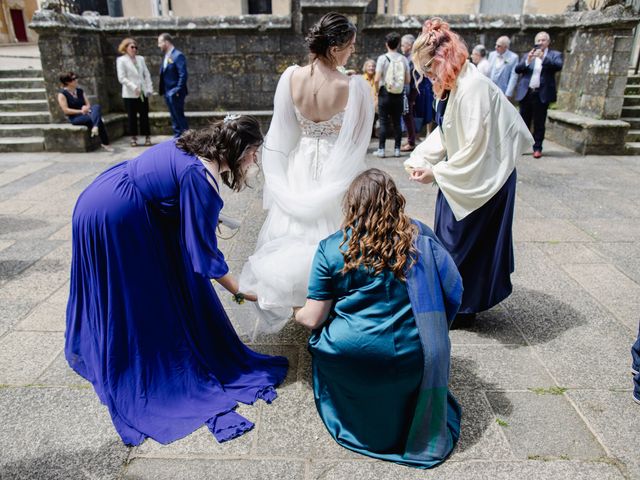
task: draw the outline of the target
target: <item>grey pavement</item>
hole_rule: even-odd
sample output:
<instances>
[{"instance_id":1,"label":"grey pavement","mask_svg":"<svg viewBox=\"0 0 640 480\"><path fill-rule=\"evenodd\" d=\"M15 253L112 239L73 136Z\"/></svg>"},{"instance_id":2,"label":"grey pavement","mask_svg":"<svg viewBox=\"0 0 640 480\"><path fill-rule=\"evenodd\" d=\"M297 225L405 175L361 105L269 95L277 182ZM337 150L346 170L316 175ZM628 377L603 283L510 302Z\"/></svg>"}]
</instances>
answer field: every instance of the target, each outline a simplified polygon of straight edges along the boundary
<instances>
[{"instance_id":1,"label":"grey pavement","mask_svg":"<svg viewBox=\"0 0 640 480\"><path fill-rule=\"evenodd\" d=\"M116 162L136 156L142 149L131 149L124 138L115 143L116 153L54 154L0 154L0 479L399 479L640 479L640 407L631 400L630 347L637 332L640 310L640 159L636 157L581 157L549 143L541 160L523 155L518 164L518 192L514 230L516 254L513 294L502 304L482 314L473 328L453 331L451 385L464 410L460 444L449 460L435 470L421 471L363 457L338 446L329 436L316 413L311 388L310 358L306 350L307 331L290 324L279 334L259 337L252 346L259 351L288 356L292 367L278 398L272 405L240 406L240 412L257 424L254 429L238 439L219 445L204 427L171 445L161 445L150 439L137 448L124 447L90 385L67 367L63 354L65 311L69 281L71 214L76 198L98 173ZM225 190L225 212L244 221L238 234L220 244L236 274L252 251L265 213L261 208L261 183L236 195ZM432 226L436 189L408 182L398 158L377 159L369 155L368 162L391 173L408 199L409 214ZM233 305L228 294L219 291L233 321L252 312L249 305Z\"/></svg>"}]
</instances>

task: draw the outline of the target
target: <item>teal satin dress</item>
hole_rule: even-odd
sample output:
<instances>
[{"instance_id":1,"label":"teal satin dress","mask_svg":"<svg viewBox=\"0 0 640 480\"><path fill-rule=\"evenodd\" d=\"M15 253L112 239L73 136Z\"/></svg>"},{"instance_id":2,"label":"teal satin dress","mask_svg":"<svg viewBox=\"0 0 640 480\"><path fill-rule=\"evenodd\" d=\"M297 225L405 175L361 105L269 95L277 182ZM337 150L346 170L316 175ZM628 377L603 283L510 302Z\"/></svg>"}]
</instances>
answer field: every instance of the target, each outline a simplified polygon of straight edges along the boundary
<instances>
[{"instance_id":1,"label":"teal satin dress","mask_svg":"<svg viewBox=\"0 0 640 480\"><path fill-rule=\"evenodd\" d=\"M321 328L314 331L309 341L309 347L313 360L313 385L317 409L328 430L339 444L354 451L381 459L405 463L402 456L407 440L423 374L423 352L405 282L397 280L389 270L375 277L362 269L344 274L340 273L344 265L343 257L338 248L344 235L340 230L320 243L311 270L308 298L318 300L336 300L330 319Z\"/></svg>"}]
</instances>

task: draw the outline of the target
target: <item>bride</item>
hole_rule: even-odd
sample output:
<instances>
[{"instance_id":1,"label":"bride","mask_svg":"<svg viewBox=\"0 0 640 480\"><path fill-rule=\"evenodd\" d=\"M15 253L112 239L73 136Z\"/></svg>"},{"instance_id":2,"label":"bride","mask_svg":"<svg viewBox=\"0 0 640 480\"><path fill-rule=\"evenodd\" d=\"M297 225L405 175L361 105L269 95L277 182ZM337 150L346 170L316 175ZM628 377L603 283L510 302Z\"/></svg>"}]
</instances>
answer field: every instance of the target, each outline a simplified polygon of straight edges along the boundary
<instances>
[{"instance_id":1,"label":"bride","mask_svg":"<svg viewBox=\"0 0 640 480\"><path fill-rule=\"evenodd\" d=\"M374 114L369 85L359 76L348 77L337 70L344 66L354 50L357 29L345 16L332 12L323 16L310 30L306 40L310 54L310 64L303 67L291 66L281 75L274 98L274 114L264 145L262 162L265 177L264 206L269 212L258 238L256 250L244 266L240 279L241 291L257 294L258 322L241 326L250 336L260 332L275 332L282 328L290 317L292 307L304 305L311 262L319 241L338 230L342 217L341 205L343 196L352 179L365 168L365 154L369 144Z\"/></svg>"}]
</instances>

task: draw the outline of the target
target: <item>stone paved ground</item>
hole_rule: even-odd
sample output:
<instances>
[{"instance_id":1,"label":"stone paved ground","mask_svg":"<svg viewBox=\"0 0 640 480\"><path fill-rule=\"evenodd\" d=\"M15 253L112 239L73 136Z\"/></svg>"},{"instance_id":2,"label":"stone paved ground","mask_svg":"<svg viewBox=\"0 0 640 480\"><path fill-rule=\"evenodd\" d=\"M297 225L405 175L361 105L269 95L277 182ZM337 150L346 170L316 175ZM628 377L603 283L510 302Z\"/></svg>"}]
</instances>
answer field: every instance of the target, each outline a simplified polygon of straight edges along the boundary
<instances>
[{"instance_id":1,"label":"stone paved ground","mask_svg":"<svg viewBox=\"0 0 640 480\"><path fill-rule=\"evenodd\" d=\"M204 428L166 447L149 440L136 449L123 446L89 384L68 369L62 355L70 253L70 216L76 197L102 169L135 154L121 139L115 155L101 152L85 154L1 154L0 164L0 478L41 479L419 479L602 479L640 478L640 406L631 402L630 347L637 331L640 311L640 166L638 157L578 157L551 144L541 161L527 156L520 160L515 228L516 256L515 291L506 302L481 316L475 329L452 332L453 354L451 384L465 411L460 445L447 463L432 471L421 471L362 457L335 445L315 413L310 385L310 362L305 347L306 331L290 324L280 335L259 338L254 347L263 352L285 354L291 362L290 374L273 405L242 406L239 411L256 423L255 429L239 439L219 445ZM252 249L264 215L260 206L261 188L227 196L226 213L245 220L239 234L221 245L236 273ZM397 159L380 160L369 157L369 163L392 172L407 197L410 214L432 225L435 189L409 183ZM221 295L233 318L251 313L247 306L231 308L228 295Z\"/></svg>"}]
</instances>

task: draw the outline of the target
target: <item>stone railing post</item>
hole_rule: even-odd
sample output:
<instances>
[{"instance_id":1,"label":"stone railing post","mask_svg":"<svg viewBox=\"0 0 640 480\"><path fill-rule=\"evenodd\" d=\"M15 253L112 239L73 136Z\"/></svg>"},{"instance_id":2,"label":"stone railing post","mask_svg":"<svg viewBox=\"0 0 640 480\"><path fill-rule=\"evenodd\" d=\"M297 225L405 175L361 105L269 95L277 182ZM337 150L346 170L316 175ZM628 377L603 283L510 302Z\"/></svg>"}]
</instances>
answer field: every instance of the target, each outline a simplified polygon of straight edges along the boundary
<instances>
[{"instance_id":1,"label":"stone railing post","mask_svg":"<svg viewBox=\"0 0 640 480\"><path fill-rule=\"evenodd\" d=\"M629 10L616 5L603 11L595 10L567 14L567 25L571 30L563 53L564 65L560 78L556 108L549 111L548 128L549 138L583 154L596 153L619 154L624 153L625 143L624 138L630 125L620 120L633 40L633 28L638 24L638 17Z\"/></svg>"},{"instance_id":2,"label":"stone railing post","mask_svg":"<svg viewBox=\"0 0 640 480\"><path fill-rule=\"evenodd\" d=\"M57 95L60 87L59 78L60 73L73 70L79 77L79 84L93 101L101 104L103 111L108 112L110 108L104 68L101 35L98 17L83 17L78 15L57 13L50 10L40 10L35 13L32 22L29 26L39 34L38 42L41 55L42 68L46 89L48 105L52 123L65 121L65 117L57 103Z\"/></svg>"}]
</instances>

